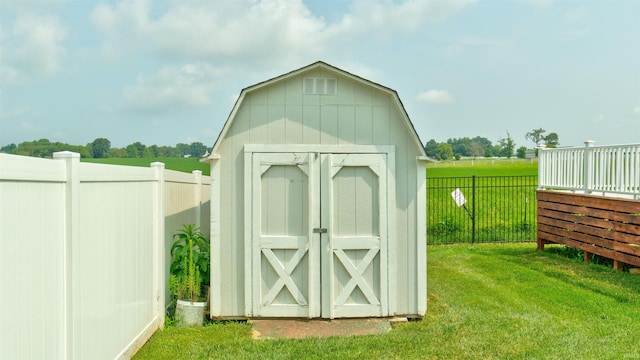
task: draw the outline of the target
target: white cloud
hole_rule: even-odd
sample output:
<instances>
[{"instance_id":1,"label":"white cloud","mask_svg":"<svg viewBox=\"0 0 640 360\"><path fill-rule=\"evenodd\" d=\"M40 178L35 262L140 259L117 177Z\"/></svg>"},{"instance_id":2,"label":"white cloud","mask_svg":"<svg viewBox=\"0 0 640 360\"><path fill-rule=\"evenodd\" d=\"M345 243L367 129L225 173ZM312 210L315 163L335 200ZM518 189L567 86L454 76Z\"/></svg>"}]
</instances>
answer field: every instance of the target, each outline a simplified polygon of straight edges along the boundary
<instances>
[{"instance_id":1,"label":"white cloud","mask_svg":"<svg viewBox=\"0 0 640 360\"><path fill-rule=\"evenodd\" d=\"M209 102L215 80L224 82L223 76L233 76L274 71L296 64L329 58L341 46L352 46L354 41L373 40L373 32L387 36L414 30L423 23L439 20L456 13L472 0L439 2L412 0L397 2L385 0L356 0L350 11L335 23L327 23L324 18L313 14L302 0L244 0L215 2L169 1L164 9L150 0L123 0L114 4L102 4L95 7L91 16L94 26L103 36L102 53L115 57L151 56L166 64L197 63L198 75L187 75L184 68L172 65L163 68L151 75L141 75L137 83L124 89L124 108L142 111L163 111L174 106L199 106ZM351 62L344 68L366 78L383 78L379 71ZM229 63L225 71L205 65Z\"/></svg>"},{"instance_id":2,"label":"white cloud","mask_svg":"<svg viewBox=\"0 0 640 360\"><path fill-rule=\"evenodd\" d=\"M35 15L31 14L18 16L13 24L11 32L3 31L0 37L0 51L3 55L3 62L0 66L0 76L3 83L18 83L32 78L36 76L45 76L53 74L61 70L61 58L65 51L62 43L66 36L66 31L57 16L48 15Z\"/></svg>"},{"instance_id":3,"label":"white cloud","mask_svg":"<svg viewBox=\"0 0 640 360\"><path fill-rule=\"evenodd\" d=\"M170 67L164 67L157 72L149 76L140 74L135 85L127 87L123 90L124 105L125 109L148 112L167 111L186 106L201 106L209 104L214 82L219 70L205 64L186 64L180 68Z\"/></svg>"},{"instance_id":4,"label":"white cloud","mask_svg":"<svg viewBox=\"0 0 640 360\"><path fill-rule=\"evenodd\" d=\"M418 100L422 102L433 104L452 104L456 102L455 97L446 90L441 90L433 89L428 91L420 93L418 96Z\"/></svg>"},{"instance_id":5,"label":"white cloud","mask_svg":"<svg viewBox=\"0 0 640 360\"><path fill-rule=\"evenodd\" d=\"M328 47L339 41L351 41L354 36L366 35L370 41L372 32L379 30L387 36L398 31L410 31L427 22L440 20L462 9L472 1L432 1L410 0L398 3L385 0L357 0L349 13L344 15L338 23L327 23L324 18L314 15L301 0L245 0L218 2L204 2L182 1L170 2L168 8L158 16L152 17L152 7L149 0L125 0L113 5L102 4L96 7L91 16L96 27L105 37L103 48L107 54L116 55L134 49L138 51L146 49L166 57L181 59L209 59L218 61L222 57L229 59L241 59L246 62L263 63L282 62L282 58L316 58L324 54Z\"/></svg>"},{"instance_id":6,"label":"white cloud","mask_svg":"<svg viewBox=\"0 0 640 360\"><path fill-rule=\"evenodd\" d=\"M632 109L632 114L635 116L640 116L640 106L637 106Z\"/></svg>"},{"instance_id":7,"label":"white cloud","mask_svg":"<svg viewBox=\"0 0 640 360\"><path fill-rule=\"evenodd\" d=\"M318 45L317 36L326 25L320 18L315 18L300 0L251 1L247 0L228 2L172 2L167 11L156 18L151 18L151 3L146 0L127 0L114 5L102 4L94 9L92 19L97 29L104 34L106 38L103 48L107 53L113 55L137 47L148 48L154 52L168 57L191 58L239 57L249 54L258 54L282 57L288 53L310 51Z\"/></svg>"}]
</instances>

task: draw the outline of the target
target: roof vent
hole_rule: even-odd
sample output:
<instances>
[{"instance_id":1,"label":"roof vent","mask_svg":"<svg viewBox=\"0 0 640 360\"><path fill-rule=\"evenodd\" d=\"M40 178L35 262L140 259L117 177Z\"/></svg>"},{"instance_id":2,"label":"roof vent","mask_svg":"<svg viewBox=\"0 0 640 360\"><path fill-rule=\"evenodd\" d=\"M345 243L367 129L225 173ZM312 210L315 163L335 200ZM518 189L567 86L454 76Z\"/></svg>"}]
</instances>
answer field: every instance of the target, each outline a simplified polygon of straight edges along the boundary
<instances>
[{"instance_id":1,"label":"roof vent","mask_svg":"<svg viewBox=\"0 0 640 360\"><path fill-rule=\"evenodd\" d=\"M337 78L313 78L309 77L303 79L303 93L306 94L329 95L333 95L337 94Z\"/></svg>"}]
</instances>

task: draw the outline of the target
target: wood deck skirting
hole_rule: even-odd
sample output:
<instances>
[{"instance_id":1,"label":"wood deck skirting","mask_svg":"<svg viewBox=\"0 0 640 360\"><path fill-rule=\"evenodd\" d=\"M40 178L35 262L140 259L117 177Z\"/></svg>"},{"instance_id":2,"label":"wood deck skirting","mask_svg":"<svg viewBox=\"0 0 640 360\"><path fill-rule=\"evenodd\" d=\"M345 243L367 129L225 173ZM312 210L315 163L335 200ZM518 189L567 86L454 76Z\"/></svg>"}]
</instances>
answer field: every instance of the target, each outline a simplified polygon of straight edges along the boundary
<instances>
[{"instance_id":1,"label":"wood deck skirting","mask_svg":"<svg viewBox=\"0 0 640 360\"><path fill-rule=\"evenodd\" d=\"M590 261L592 253L614 260L614 268L621 271L623 263L640 267L640 201L598 196L566 193L554 191L537 190L538 224L537 245L539 250L543 250L546 243L557 243L583 250L585 254L585 261Z\"/></svg>"}]
</instances>

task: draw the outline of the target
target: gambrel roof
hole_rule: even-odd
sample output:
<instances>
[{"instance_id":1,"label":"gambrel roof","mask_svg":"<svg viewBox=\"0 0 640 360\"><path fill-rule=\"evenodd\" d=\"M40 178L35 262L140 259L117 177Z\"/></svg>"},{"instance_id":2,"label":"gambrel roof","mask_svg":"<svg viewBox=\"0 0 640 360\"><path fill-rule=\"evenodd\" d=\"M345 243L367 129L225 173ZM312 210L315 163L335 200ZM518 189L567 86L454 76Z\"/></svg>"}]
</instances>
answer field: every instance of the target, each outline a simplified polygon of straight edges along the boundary
<instances>
[{"instance_id":1,"label":"gambrel roof","mask_svg":"<svg viewBox=\"0 0 640 360\"><path fill-rule=\"evenodd\" d=\"M406 130L410 133L414 143L421 156L426 157L424 145L416 131L396 91L390 88L361 77L331 65L322 61L318 61L311 64L281 75L247 87L242 90L234 106L208 156L201 161L207 161L219 158L218 149L222 141L225 137L235 118L239 108L241 107L245 98L248 94L259 90L278 82L286 80L304 73L319 69L331 72L367 86L372 87L382 92L389 94L395 103L401 114Z\"/></svg>"}]
</instances>

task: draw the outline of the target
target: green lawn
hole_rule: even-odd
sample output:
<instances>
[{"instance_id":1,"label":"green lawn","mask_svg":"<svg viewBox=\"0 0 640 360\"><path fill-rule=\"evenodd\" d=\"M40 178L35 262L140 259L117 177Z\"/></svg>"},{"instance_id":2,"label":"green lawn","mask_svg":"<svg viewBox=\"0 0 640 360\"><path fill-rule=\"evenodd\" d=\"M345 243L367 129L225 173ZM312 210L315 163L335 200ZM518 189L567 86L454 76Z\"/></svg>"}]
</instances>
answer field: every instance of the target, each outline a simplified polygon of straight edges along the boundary
<instances>
[{"instance_id":1,"label":"green lawn","mask_svg":"<svg viewBox=\"0 0 640 360\"><path fill-rule=\"evenodd\" d=\"M538 163L530 160L516 159L486 159L471 160L446 161L435 163L429 163L427 166L427 177L465 176L509 176L532 175L537 175L538 171Z\"/></svg>"},{"instance_id":2,"label":"green lawn","mask_svg":"<svg viewBox=\"0 0 640 360\"><path fill-rule=\"evenodd\" d=\"M211 358L234 359L306 359L310 358L387 359L463 358L474 359L534 358L547 359L640 359L639 338L640 326L640 277L615 271L603 266L582 263L560 255L559 246L548 246L544 252L536 252L534 243L517 244L442 245L428 246L428 312L424 320L398 325L387 335L293 340L251 340L249 325L238 322L222 322L195 329L168 328L157 332L137 355L135 359L204 359Z\"/></svg>"},{"instance_id":3,"label":"green lawn","mask_svg":"<svg viewBox=\"0 0 640 360\"><path fill-rule=\"evenodd\" d=\"M82 158L81 161L86 162L132 166L149 167L152 162L163 162L166 169L192 173L193 170L201 170L204 176L209 176L210 172L210 167L208 163L199 162L199 159L193 158L165 157L167 158L106 158L102 159L90 158Z\"/></svg>"}]
</instances>

